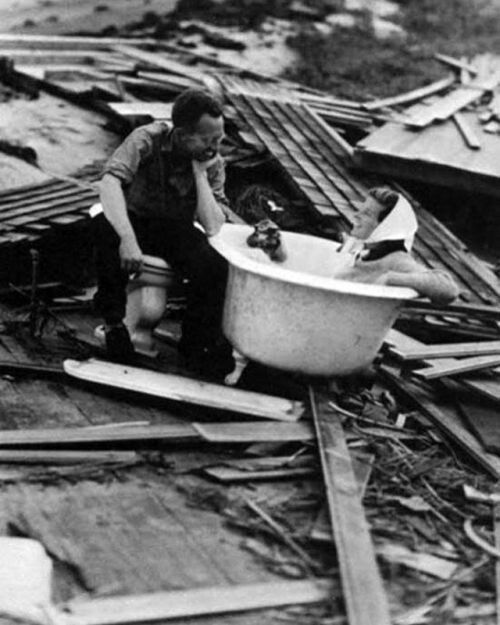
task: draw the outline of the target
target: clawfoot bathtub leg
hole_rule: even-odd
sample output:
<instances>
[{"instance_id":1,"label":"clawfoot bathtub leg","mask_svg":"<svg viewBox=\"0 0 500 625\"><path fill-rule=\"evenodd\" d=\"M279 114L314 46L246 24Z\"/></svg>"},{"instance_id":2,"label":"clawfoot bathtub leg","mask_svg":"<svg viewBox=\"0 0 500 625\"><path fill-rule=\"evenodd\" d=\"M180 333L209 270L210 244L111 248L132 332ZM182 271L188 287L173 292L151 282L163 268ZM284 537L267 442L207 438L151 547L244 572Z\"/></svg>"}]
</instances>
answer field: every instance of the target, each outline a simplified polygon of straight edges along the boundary
<instances>
[{"instance_id":1,"label":"clawfoot bathtub leg","mask_svg":"<svg viewBox=\"0 0 500 625\"><path fill-rule=\"evenodd\" d=\"M226 385L232 386L236 385L239 380L241 376L243 371L248 363L248 359L237 351L233 349L233 357L235 361L235 367L233 371L226 375L224 381Z\"/></svg>"}]
</instances>

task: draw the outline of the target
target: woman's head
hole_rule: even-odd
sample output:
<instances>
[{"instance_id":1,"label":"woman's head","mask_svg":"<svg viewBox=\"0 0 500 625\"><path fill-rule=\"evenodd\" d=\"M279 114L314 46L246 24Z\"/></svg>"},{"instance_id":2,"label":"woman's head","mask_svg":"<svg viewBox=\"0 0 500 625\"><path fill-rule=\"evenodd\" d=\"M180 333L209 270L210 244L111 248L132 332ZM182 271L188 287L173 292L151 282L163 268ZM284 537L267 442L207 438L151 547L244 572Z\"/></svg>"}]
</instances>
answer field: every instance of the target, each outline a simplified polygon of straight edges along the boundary
<instances>
[{"instance_id":1,"label":"woman's head","mask_svg":"<svg viewBox=\"0 0 500 625\"><path fill-rule=\"evenodd\" d=\"M353 220L353 226L351 231L351 235L359 239L367 239L375 229L389 214L398 202L399 196L396 192L387 187L376 187L369 190L368 195L364 201L358 205L358 210L355 214Z\"/></svg>"}]
</instances>

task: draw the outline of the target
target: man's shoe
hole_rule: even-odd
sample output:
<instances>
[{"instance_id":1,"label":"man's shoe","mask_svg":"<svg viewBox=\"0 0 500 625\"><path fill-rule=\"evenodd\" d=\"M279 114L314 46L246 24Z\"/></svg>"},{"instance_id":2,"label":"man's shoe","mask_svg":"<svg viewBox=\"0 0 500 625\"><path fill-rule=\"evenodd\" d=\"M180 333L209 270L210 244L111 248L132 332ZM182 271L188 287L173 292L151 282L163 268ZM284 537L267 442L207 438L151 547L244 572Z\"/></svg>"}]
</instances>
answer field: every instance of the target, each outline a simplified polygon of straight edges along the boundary
<instances>
[{"instance_id":1,"label":"man's shoe","mask_svg":"<svg viewBox=\"0 0 500 625\"><path fill-rule=\"evenodd\" d=\"M179 364L194 373L215 381L220 381L230 372L234 369L234 360L232 356L232 349L228 342L227 344L208 347L202 347L179 350Z\"/></svg>"},{"instance_id":2,"label":"man's shoe","mask_svg":"<svg viewBox=\"0 0 500 625\"><path fill-rule=\"evenodd\" d=\"M123 364L133 364L136 358L136 354L128 331L125 325L123 323L114 325L105 328L105 339L107 356L111 361Z\"/></svg>"}]
</instances>

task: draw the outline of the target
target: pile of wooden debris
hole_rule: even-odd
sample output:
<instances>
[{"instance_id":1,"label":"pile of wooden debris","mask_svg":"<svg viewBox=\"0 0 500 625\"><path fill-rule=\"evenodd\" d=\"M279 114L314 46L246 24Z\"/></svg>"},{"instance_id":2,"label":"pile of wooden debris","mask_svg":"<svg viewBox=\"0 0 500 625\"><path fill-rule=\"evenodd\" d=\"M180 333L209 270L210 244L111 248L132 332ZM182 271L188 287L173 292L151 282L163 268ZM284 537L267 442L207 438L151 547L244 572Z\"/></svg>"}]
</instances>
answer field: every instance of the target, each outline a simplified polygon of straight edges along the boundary
<instances>
[{"instance_id":1,"label":"pile of wooden debris","mask_svg":"<svg viewBox=\"0 0 500 625\"><path fill-rule=\"evenodd\" d=\"M44 181L0 193L0 240L3 326L0 330L0 503L0 534L39 540L54 561L52 602L34 614L37 622L100 625L197 618L199 623L291 623L368 625L494 622L500 591L498 501L500 431L495 419L500 396L499 285L495 275L425 208L417 207L420 230L415 252L422 263L452 272L462 291L459 303L441 308L417 300L404 309L371 371L362 377L328 381L292 376L251 362L235 390L194 378L177 366L175 342L183 296L170 304L158 336L165 339L158 359L144 358L138 372L126 368L128 379L148 372L148 393L138 393L132 382L117 390L100 369L99 383L84 382L78 373L97 364L74 362L100 353L93 336L92 292L67 283L62 269L75 258L74 242L85 237L89 206L95 201L99 165L91 162L80 178L49 176ZM1 78L11 89L46 92L100 112L118 135L150 119L168 119L172 99L187 86L205 85L219 93L227 107L227 153L230 195L237 200L243 183L262 181L284 196L294 225L328 237L349 226L357 202L378 179L353 168L351 136L388 120L397 125L411 113L384 109L429 94L436 86L391 103L349 103L310 89L220 64L208 57L151 40L2 36ZM0 596L0 610L21 619L24 613ZM477 97L477 90L464 86L456 91ZM453 81L445 79L438 89L450 89Z\"/></svg>"}]
</instances>

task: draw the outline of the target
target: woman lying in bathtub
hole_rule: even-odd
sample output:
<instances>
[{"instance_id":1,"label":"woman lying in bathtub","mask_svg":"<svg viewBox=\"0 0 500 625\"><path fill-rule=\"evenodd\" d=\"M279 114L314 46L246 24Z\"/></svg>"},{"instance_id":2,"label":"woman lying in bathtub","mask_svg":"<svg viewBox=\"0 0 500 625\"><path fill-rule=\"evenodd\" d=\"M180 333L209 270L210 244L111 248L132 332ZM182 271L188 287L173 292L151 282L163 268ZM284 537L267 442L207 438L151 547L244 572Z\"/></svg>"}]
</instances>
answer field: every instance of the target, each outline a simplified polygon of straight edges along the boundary
<instances>
[{"instance_id":1,"label":"woman lying in bathtub","mask_svg":"<svg viewBox=\"0 0 500 625\"><path fill-rule=\"evenodd\" d=\"M414 212L408 201L401 195L386 187L378 187L370 190L367 198L356 213L353 227L348 238L340 250L352 252L355 259L353 265L335 277L349 280L386 285L410 287L416 290L420 295L428 297L432 301L439 304L447 304L458 296L458 288L450 275L444 271L429 269L418 263L410 254L413 241L418 225Z\"/></svg>"}]
</instances>

